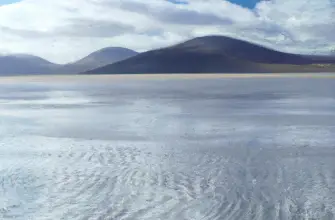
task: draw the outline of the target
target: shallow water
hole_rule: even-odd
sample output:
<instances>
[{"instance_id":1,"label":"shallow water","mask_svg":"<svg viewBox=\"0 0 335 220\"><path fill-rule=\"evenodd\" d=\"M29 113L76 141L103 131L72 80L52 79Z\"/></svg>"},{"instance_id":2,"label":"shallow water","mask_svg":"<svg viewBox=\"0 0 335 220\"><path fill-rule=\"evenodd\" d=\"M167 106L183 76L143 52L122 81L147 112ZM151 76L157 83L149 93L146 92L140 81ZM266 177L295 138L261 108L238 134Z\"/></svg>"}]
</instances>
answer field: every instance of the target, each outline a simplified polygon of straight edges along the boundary
<instances>
[{"instance_id":1,"label":"shallow water","mask_svg":"<svg viewBox=\"0 0 335 220\"><path fill-rule=\"evenodd\" d=\"M335 79L303 79L299 78L267 79L226 79L201 80L121 80L89 83L83 81L34 83L14 82L0 85L0 219L40 220L52 219L175 220L257 219L335 219Z\"/></svg>"}]
</instances>

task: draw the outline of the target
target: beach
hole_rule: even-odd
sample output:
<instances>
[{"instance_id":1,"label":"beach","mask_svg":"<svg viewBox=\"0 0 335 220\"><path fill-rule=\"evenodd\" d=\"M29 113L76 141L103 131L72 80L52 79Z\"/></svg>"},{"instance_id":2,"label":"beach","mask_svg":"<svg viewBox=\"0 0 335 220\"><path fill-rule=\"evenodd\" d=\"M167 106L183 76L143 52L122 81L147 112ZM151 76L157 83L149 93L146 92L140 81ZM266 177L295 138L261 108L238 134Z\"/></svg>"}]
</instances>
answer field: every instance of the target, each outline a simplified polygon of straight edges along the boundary
<instances>
[{"instance_id":1,"label":"beach","mask_svg":"<svg viewBox=\"0 0 335 220\"><path fill-rule=\"evenodd\" d=\"M335 74L235 74L161 75L98 75L0 77L0 218L5 220L14 218L19 220L70 219L170 220L261 219L333 219L335 215L335 120Z\"/></svg>"}]
</instances>

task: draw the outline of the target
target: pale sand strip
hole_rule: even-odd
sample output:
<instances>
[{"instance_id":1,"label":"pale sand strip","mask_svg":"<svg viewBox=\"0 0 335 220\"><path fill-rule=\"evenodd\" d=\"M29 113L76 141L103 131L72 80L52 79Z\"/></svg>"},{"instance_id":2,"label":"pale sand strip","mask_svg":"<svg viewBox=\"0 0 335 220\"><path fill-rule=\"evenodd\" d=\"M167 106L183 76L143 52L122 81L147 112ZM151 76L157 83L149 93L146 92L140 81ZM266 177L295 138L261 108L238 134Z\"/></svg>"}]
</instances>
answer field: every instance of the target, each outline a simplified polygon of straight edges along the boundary
<instances>
[{"instance_id":1,"label":"pale sand strip","mask_svg":"<svg viewBox=\"0 0 335 220\"><path fill-rule=\"evenodd\" d=\"M104 82L111 80L138 79L156 79L160 80L177 79L208 79L231 78L335 78L335 73L275 73L263 74L251 73L249 74L126 74L86 75L43 75L21 76L6 76L0 77L0 83L32 82L74 82L78 81L99 82L103 81Z\"/></svg>"}]
</instances>

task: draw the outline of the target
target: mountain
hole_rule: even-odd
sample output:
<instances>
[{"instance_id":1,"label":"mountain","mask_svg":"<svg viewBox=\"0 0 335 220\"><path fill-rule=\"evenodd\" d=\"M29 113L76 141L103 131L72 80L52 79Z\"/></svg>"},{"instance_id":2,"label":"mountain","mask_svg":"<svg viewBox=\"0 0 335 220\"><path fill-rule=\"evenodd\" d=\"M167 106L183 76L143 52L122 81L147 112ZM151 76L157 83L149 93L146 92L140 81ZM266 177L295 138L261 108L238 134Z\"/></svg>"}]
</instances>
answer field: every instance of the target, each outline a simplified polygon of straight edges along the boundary
<instances>
[{"instance_id":1,"label":"mountain","mask_svg":"<svg viewBox=\"0 0 335 220\"><path fill-rule=\"evenodd\" d=\"M301 71L318 71L322 70L326 71L333 70L334 65L327 64L335 64L335 58L330 56L312 56L284 53L245 41L223 36L207 36L205 37L199 37L170 47L149 51L119 62L89 71L85 72L89 74L146 73L224 73L228 72L232 73L263 72L280 72ZM324 63L326 65L317 66Z\"/></svg>"},{"instance_id":2,"label":"mountain","mask_svg":"<svg viewBox=\"0 0 335 220\"><path fill-rule=\"evenodd\" d=\"M77 73L88 70L94 69L100 67L120 61L129 58L138 54L137 52L129 49L118 47L107 47L92 53L85 57L73 63L68 64L64 66L62 72Z\"/></svg>"},{"instance_id":3,"label":"mountain","mask_svg":"<svg viewBox=\"0 0 335 220\"><path fill-rule=\"evenodd\" d=\"M55 73L59 65L50 62L46 60L36 56L24 54L15 54L13 55L8 55L0 56L0 75L13 75L32 74L36 74Z\"/></svg>"},{"instance_id":4,"label":"mountain","mask_svg":"<svg viewBox=\"0 0 335 220\"><path fill-rule=\"evenodd\" d=\"M52 63L46 60L36 56L26 54L0 55L0 75L21 75L44 74L74 74L100 67L109 64L123 60L138 54L137 52L125 48L115 47L109 47L97 51L92 53L85 57L73 63L63 65Z\"/></svg>"}]
</instances>

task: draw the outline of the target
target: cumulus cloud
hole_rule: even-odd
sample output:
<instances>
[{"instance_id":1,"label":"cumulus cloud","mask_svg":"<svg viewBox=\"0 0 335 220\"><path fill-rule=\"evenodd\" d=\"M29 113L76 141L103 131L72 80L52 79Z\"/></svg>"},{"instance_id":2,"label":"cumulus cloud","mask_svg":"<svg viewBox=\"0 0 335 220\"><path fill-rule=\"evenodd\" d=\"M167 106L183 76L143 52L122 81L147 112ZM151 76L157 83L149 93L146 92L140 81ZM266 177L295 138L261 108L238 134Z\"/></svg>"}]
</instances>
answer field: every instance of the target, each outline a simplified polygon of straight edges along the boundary
<instances>
[{"instance_id":1,"label":"cumulus cloud","mask_svg":"<svg viewBox=\"0 0 335 220\"><path fill-rule=\"evenodd\" d=\"M30 53L60 63L70 62L80 58L95 50L109 46L120 46L129 48L139 51L143 51L166 46L198 36L217 34L235 37L266 45L284 51L310 53L323 53L328 52L335 47L335 7L333 0L269 0L258 3L254 9L244 8L224 0L188 0L178 4L165 0L61 0L24 0L15 4L0 6L0 53Z\"/></svg>"}]
</instances>

